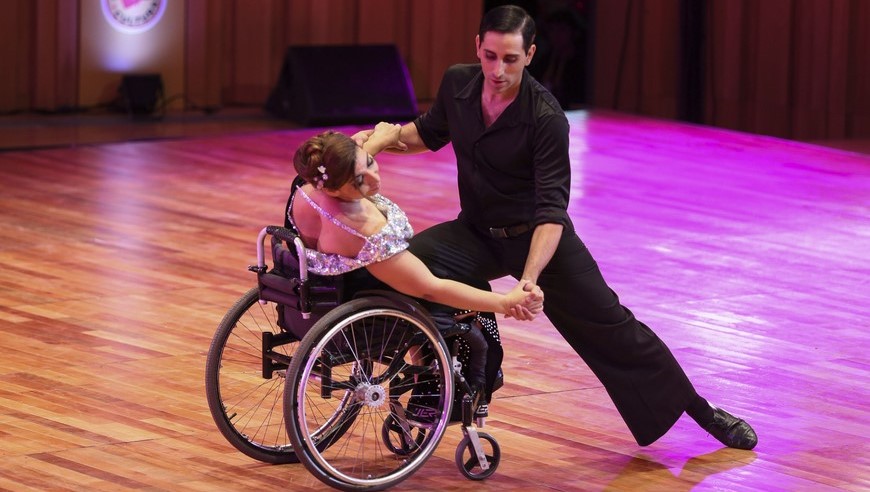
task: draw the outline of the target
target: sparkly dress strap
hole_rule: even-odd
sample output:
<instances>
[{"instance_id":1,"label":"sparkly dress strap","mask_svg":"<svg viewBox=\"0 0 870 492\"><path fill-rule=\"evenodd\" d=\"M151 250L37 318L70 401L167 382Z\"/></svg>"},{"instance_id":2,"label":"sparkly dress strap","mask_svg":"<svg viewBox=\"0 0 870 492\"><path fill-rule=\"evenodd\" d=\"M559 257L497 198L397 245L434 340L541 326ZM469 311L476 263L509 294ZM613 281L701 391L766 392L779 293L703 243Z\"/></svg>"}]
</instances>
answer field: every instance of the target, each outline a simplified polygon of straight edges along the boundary
<instances>
[{"instance_id":1,"label":"sparkly dress strap","mask_svg":"<svg viewBox=\"0 0 870 492\"><path fill-rule=\"evenodd\" d=\"M322 208L300 188L296 191L298 191L313 209L323 216L330 220L333 224L351 234L364 239L368 239L368 238L354 229L340 221Z\"/></svg>"}]
</instances>

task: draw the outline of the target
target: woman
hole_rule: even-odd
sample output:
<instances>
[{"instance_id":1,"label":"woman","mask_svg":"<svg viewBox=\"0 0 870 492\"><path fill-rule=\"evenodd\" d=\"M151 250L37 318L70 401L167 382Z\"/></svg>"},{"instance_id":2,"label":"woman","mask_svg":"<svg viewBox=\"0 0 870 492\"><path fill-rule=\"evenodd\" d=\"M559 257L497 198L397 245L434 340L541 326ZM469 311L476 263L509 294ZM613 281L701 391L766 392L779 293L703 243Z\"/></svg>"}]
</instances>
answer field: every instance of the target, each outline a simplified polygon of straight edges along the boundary
<instances>
[{"instance_id":1,"label":"woman","mask_svg":"<svg viewBox=\"0 0 870 492\"><path fill-rule=\"evenodd\" d=\"M305 183L294 190L287 208L287 221L296 229L307 249L309 271L321 275L338 275L364 268L377 279L403 294L463 310L501 313L522 320L532 320L542 309L543 295L540 289L521 283L505 295L475 288L463 283L435 277L419 259L406 249L413 232L406 216L398 206L379 194L380 182L377 163L372 156L387 147L398 145L400 126L380 123L360 147L351 137L330 130L310 138L299 147L294 156L294 168ZM467 330L463 337L469 348L469 383L482 399L478 415L482 415L494 386L500 360L500 345L497 360L488 364L487 349L499 341L494 319L487 323L486 316L481 316L487 335L476 329Z\"/></svg>"}]
</instances>

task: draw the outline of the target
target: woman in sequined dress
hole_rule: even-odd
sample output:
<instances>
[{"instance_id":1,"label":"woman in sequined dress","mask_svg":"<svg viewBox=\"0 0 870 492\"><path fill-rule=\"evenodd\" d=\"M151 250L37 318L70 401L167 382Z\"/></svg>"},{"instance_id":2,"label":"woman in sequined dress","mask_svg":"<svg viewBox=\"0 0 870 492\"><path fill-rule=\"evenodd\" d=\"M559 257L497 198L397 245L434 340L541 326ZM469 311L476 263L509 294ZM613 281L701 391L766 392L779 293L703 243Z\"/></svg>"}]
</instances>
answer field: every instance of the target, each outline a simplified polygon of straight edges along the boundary
<instances>
[{"instance_id":1,"label":"woman in sequined dress","mask_svg":"<svg viewBox=\"0 0 870 492\"><path fill-rule=\"evenodd\" d=\"M413 231L404 212L393 202L379 194L380 180L377 163L372 156L387 147L398 145L399 125L382 123L360 143L348 136L337 132L327 131L309 139L300 146L294 156L294 167L304 184L296 181L288 203L286 224L295 229L307 247L308 271L320 275L339 275L364 269L379 281L402 293L422 300L463 310L502 313L520 320L531 320L542 311L543 295L540 289L520 283L506 294L498 294L459 282L435 277L422 261L406 250ZM485 403L491 395L501 360L501 349L493 316L480 315L477 319L483 329L467 329L462 338L468 346L469 382ZM497 350L490 350L497 343Z\"/></svg>"}]
</instances>

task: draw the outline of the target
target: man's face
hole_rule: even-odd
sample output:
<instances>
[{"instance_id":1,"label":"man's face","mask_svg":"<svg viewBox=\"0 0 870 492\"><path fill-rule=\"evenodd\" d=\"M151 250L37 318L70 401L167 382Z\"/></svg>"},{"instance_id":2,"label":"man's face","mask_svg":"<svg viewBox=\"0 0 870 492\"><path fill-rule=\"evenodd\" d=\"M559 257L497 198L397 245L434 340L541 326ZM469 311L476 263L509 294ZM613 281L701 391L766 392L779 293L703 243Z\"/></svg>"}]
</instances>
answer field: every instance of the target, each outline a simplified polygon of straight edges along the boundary
<instances>
[{"instance_id":1,"label":"man's face","mask_svg":"<svg viewBox=\"0 0 870 492\"><path fill-rule=\"evenodd\" d=\"M485 33L484 38L476 37L477 55L481 63L488 92L500 94L509 94L514 91L518 90L522 77L524 68L531 62L536 46L532 45L528 52L524 51L522 34L518 32L510 33L503 33L490 31Z\"/></svg>"}]
</instances>

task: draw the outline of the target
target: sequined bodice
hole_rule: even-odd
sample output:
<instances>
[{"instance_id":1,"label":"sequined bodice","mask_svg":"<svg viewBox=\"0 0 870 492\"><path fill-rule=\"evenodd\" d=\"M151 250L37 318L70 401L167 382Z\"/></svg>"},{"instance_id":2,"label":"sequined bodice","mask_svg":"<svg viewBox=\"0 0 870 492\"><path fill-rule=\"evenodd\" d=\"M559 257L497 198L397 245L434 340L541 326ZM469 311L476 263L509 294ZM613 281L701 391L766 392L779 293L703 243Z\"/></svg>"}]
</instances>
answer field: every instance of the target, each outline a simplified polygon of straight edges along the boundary
<instances>
[{"instance_id":1,"label":"sequined bodice","mask_svg":"<svg viewBox=\"0 0 870 492\"><path fill-rule=\"evenodd\" d=\"M413 229L409 222L407 217L400 207L385 197L379 194L369 198L377 208L387 219L386 225L373 235L365 236L337 219L323 209L299 188L294 196L287 211L288 219L298 230L291 213L295 199L299 194L319 213L330 220L333 224L352 234L365 240L364 245L356 256L352 258L332 253L323 253L311 248L306 248L308 270L312 273L320 275L339 275L386 259L408 248L408 241L413 235Z\"/></svg>"}]
</instances>

